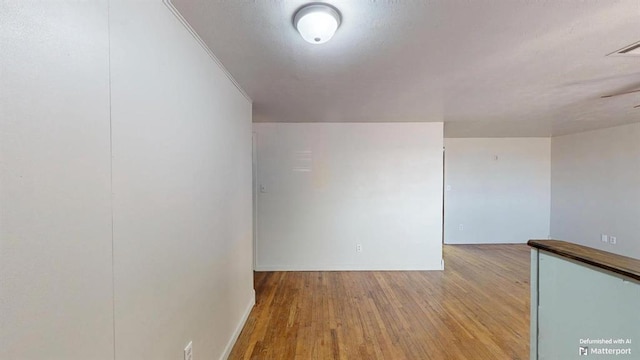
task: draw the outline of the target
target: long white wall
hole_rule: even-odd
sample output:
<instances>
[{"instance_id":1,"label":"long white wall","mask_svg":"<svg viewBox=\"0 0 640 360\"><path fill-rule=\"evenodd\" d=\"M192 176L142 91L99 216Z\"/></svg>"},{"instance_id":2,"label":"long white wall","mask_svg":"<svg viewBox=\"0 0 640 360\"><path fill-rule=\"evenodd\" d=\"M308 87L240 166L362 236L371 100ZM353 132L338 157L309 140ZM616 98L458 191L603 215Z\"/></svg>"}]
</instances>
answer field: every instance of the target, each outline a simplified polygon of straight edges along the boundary
<instances>
[{"instance_id":1,"label":"long white wall","mask_svg":"<svg viewBox=\"0 0 640 360\"><path fill-rule=\"evenodd\" d=\"M11 1L0 4L0 27L3 43L0 63L2 70L0 120L1 153L0 172L0 359L181 359L183 348L192 340L196 359L225 358L254 300L252 285L251 156L251 105L162 1L135 1L113 0L109 2L43 1Z\"/></svg>"},{"instance_id":2,"label":"long white wall","mask_svg":"<svg viewBox=\"0 0 640 360\"><path fill-rule=\"evenodd\" d=\"M550 138L446 138L445 143L445 215L444 235L446 244L509 243L524 243L531 238L547 238L549 234L550 204Z\"/></svg>"},{"instance_id":3,"label":"long white wall","mask_svg":"<svg viewBox=\"0 0 640 360\"><path fill-rule=\"evenodd\" d=\"M2 1L0 7L0 359L30 360L35 359L113 359L113 307L110 184L108 21L106 0L77 5L62 2Z\"/></svg>"},{"instance_id":4,"label":"long white wall","mask_svg":"<svg viewBox=\"0 0 640 360\"><path fill-rule=\"evenodd\" d=\"M569 241L640 259L640 124L628 125L552 138L552 172L551 234L553 238ZM617 237L616 245L601 242L601 234Z\"/></svg>"},{"instance_id":5,"label":"long white wall","mask_svg":"<svg viewBox=\"0 0 640 360\"><path fill-rule=\"evenodd\" d=\"M185 28L160 1L133 2L124 0L111 2L113 174L115 315L116 355L122 359L178 359L185 345L191 340L198 359L215 359L221 355L254 302L252 270L251 129L251 105Z\"/></svg>"},{"instance_id":6,"label":"long white wall","mask_svg":"<svg viewBox=\"0 0 640 360\"><path fill-rule=\"evenodd\" d=\"M443 123L357 124L353 123L315 124L261 124L253 124L257 138L258 196L258 232L256 270L305 270L440 269L442 256L441 232L442 212L442 163ZM362 252L357 252L357 244L362 245Z\"/></svg>"}]
</instances>

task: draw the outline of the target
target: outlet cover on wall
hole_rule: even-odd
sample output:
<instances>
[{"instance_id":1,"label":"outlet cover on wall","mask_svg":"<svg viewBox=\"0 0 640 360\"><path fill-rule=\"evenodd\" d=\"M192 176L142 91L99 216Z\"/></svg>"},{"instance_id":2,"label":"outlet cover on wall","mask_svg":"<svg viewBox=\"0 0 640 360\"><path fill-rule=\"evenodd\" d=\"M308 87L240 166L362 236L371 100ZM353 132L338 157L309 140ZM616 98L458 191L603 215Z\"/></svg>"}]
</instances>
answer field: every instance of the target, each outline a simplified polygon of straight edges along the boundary
<instances>
[{"instance_id":1,"label":"outlet cover on wall","mask_svg":"<svg viewBox=\"0 0 640 360\"><path fill-rule=\"evenodd\" d=\"M190 341L184 350L184 360L193 360L193 354L192 345L192 341Z\"/></svg>"},{"instance_id":2,"label":"outlet cover on wall","mask_svg":"<svg viewBox=\"0 0 640 360\"><path fill-rule=\"evenodd\" d=\"M609 242L611 245L615 245L617 242L617 238L614 236L609 236Z\"/></svg>"},{"instance_id":3,"label":"outlet cover on wall","mask_svg":"<svg viewBox=\"0 0 640 360\"><path fill-rule=\"evenodd\" d=\"M356 247L356 252L361 253L362 251L362 244L357 244Z\"/></svg>"},{"instance_id":4,"label":"outlet cover on wall","mask_svg":"<svg viewBox=\"0 0 640 360\"><path fill-rule=\"evenodd\" d=\"M602 234L601 235L601 241L605 243L608 243L609 241L608 235Z\"/></svg>"}]
</instances>

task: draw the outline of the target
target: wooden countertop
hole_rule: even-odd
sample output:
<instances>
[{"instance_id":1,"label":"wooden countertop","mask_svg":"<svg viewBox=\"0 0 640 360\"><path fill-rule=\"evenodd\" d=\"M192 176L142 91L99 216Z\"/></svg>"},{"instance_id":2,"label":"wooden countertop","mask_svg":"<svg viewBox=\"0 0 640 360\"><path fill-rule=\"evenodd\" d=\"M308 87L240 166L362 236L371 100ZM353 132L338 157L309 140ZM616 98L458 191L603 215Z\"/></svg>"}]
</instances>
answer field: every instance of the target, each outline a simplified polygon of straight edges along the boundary
<instances>
[{"instance_id":1,"label":"wooden countertop","mask_svg":"<svg viewBox=\"0 0 640 360\"><path fill-rule=\"evenodd\" d=\"M528 245L532 247L552 253L580 262L625 276L640 281L640 260L584 246L559 240L529 240Z\"/></svg>"}]
</instances>

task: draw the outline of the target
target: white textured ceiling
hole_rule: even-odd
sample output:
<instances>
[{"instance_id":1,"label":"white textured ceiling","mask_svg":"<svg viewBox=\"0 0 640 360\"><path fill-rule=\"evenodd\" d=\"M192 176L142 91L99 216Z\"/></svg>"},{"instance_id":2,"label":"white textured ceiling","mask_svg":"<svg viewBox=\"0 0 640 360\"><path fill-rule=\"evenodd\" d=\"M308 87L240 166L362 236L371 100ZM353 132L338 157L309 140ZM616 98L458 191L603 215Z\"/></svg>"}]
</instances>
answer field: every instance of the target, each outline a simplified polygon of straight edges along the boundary
<instances>
[{"instance_id":1,"label":"white textured ceiling","mask_svg":"<svg viewBox=\"0 0 640 360\"><path fill-rule=\"evenodd\" d=\"M422 0L327 0L342 12L343 22L333 39L326 44L314 45L304 42L292 25L293 12L308 1L246 0L172 0L174 5L208 45L254 102L254 122L353 122L444 121L446 137L518 136L544 136L564 134L640 121L640 109L632 108L640 103L640 93L601 99L603 95L640 87L640 57L614 57L605 55L640 40L640 0Z\"/></svg>"}]
</instances>

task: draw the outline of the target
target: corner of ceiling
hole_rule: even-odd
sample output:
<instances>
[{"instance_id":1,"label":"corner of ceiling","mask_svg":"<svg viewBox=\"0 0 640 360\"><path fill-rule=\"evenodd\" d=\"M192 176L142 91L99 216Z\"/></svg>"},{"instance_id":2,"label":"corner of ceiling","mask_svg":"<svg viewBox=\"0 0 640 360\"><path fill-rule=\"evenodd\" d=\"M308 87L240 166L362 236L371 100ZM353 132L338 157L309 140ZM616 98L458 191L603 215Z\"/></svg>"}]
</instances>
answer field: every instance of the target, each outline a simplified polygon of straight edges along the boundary
<instances>
[{"instance_id":1,"label":"corner of ceiling","mask_svg":"<svg viewBox=\"0 0 640 360\"><path fill-rule=\"evenodd\" d=\"M176 18L182 24L198 43L207 53L218 66L222 69L225 74L243 96L251 103L253 103L252 99L249 96L239 84L232 75L226 68L221 61L217 58L213 52L202 39L186 20L175 6L173 5L172 0L162 0L163 3Z\"/></svg>"}]
</instances>

